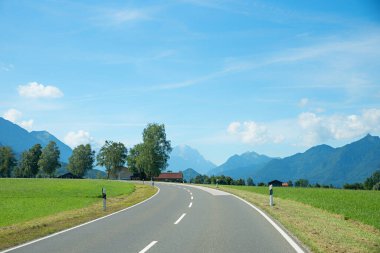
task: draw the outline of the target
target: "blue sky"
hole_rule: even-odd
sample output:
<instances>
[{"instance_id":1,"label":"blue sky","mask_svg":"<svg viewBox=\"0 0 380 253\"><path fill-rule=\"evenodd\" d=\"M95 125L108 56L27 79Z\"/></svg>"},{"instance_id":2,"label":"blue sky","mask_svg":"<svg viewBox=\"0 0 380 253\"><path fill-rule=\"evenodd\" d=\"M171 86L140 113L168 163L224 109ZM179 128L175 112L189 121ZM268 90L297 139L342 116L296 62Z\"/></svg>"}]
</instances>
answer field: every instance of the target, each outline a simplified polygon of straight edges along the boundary
<instances>
[{"instance_id":1,"label":"blue sky","mask_svg":"<svg viewBox=\"0 0 380 253\"><path fill-rule=\"evenodd\" d=\"M304 151L311 146L324 143L334 146L344 145L360 138L367 134L380 135L380 5L378 1L225 1L219 0L157 1L12 1L2 0L0 6L0 115L30 130L47 130L71 146L90 142L98 149L106 139L123 142L129 147L141 141L142 129L150 122L165 123L168 138L174 145L187 144L197 149L208 159L218 164L223 163L230 155L251 151L282 157Z\"/></svg>"}]
</instances>

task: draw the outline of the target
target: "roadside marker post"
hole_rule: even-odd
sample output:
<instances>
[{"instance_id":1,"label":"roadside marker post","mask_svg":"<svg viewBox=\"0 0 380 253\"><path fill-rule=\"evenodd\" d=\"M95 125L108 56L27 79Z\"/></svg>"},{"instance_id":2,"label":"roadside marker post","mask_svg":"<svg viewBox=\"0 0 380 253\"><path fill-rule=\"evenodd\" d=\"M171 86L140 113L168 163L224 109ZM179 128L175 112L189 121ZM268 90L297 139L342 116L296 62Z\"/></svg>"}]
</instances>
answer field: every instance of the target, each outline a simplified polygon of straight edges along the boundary
<instances>
[{"instance_id":1,"label":"roadside marker post","mask_svg":"<svg viewBox=\"0 0 380 253\"><path fill-rule=\"evenodd\" d=\"M272 183L270 186L269 184L269 188L270 200L270 206L273 206L273 188Z\"/></svg>"},{"instance_id":2,"label":"roadside marker post","mask_svg":"<svg viewBox=\"0 0 380 253\"><path fill-rule=\"evenodd\" d=\"M102 188L102 192L103 204L103 211L106 211L106 197L107 199L106 194L106 189L104 188Z\"/></svg>"}]
</instances>

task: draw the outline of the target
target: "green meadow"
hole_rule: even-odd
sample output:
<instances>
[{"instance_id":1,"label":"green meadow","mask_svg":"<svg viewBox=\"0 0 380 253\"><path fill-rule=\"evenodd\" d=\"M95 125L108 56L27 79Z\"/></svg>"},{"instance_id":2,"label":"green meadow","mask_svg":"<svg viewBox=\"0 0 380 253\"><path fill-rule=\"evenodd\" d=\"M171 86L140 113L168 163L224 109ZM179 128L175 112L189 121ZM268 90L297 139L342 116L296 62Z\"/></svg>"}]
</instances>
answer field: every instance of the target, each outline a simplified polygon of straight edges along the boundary
<instances>
[{"instance_id":1,"label":"green meadow","mask_svg":"<svg viewBox=\"0 0 380 253\"><path fill-rule=\"evenodd\" d=\"M130 195L135 189L135 185L123 182L102 180L82 180L60 179L0 179L0 208L1 212L0 219L0 227L11 225L46 216L55 214L64 211L82 208L86 207L97 202L102 202L101 193L102 187L106 188L107 193L107 197L114 197L124 195Z\"/></svg>"},{"instance_id":2,"label":"green meadow","mask_svg":"<svg viewBox=\"0 0 380 253\"><path fill-rule=\"evenodd\" d=\"M375 227L380 230L380 191L354 190L333 189L315 188L304 188L282 187L273 187L274 197L274 201L277 198L293 200L299 202L337 214L343 215L345 219L352 219ZM268 187L246 186L223 186L226 187L241 190L257 193L269 196L269 192Z\"/></svg>"}]
</instances>

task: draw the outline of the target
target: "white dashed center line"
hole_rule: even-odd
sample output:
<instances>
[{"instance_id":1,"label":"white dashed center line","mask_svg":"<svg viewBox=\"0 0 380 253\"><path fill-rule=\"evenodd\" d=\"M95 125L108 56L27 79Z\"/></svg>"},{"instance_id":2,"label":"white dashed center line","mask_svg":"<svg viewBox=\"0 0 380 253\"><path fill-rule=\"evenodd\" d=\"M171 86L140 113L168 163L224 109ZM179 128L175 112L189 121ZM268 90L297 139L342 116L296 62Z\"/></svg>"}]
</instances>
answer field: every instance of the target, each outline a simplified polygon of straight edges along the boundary
<instances>
[{"instance_id":1,"label":"white dashed center line","mask_svg":"<svg viewBox=\"0 0 380 253\"><path fill-rule=\"evenodd\" d=\"M193 196L191 196L191 200L193 200Z\"/></svg>"},{"instance_id":2,"label":"white dashed center line","mask_svg":"<svg viewBox=\"0 0 380 253\"><path fill-rule=\"evenodd\" d=\"M179 218L174 224L176 225L183 219L186 214L187 213L183 213Z\"/></svg>"},{"instance_id":3,"label":"white dashed center line","mask_svg":"<svg viewBox=\"0 0 380 253\"><path fill-rule=\"evenodd\" d=\"M192 205L192 202L190 202L189 207L190 209Z\"/></svg>"},{"instance_id":4,"label":"white dashed center line","mask_svg":"<svg viewBox=\"0 0 380 253\"><path fill-rule=\"evenodd\" d=\"M141 253L145 253L146 252L157 243L157 241L153 241L143 249L140 251L138 252Z\"/></svg>"}]
</instances>

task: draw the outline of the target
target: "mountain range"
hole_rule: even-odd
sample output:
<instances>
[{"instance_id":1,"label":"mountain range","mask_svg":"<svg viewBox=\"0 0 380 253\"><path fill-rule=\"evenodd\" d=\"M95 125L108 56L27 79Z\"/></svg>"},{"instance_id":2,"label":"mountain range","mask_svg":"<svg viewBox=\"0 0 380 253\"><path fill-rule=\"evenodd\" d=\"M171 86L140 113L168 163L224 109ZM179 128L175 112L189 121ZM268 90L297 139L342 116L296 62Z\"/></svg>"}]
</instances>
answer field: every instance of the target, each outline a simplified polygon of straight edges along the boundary
<instances>
[{"instance_id":1,"label":"mountain range","mask_svg":"<svg viewBox=\"0 0 380 253\"><path fill-rule=\"evenodd\" d=\"M207 160L196 150L186 145L182 145L180 146L175 146L170 154L170 158L168 162L169 166L168 166L167 170L176 171L183 171L189 168L191 168L198 172L198 173L205 174L210 170L217 166L211 162Z\"/></svg>"},{"instance_id":2,"label":"mountain range","mask_svg":"<svg viewBox=\"0 0 380 253\"><path fill-rule=\"evenodd\" d=\"M212 175L227 175L237 179L238 178L244 178L253 177L253 174L261 169L269 162L274 158L272 158L264 155L260 155L255 152L246 152L240 155L234 155L229 158L226 162L219 166L213 169L209 170L207 174L211 176Z\"/></svg>"},{"instance_id":3,"label":"mountain range","mask_svg":"<svg viewBox=\"0 0 380 253\"><path fill-rule=\"evenodd\" d=\"M266 164L263 168L253 173L254 178L257 182L261 181L266 182L275 179L282 181L295 180L302 178L307 179L312 183L329 184L336 186L341 186L345 183L363 182L367 178L375 171L380 169L380 137L368 135L357 141L338 148L334 148L327 145L321 145L310 148L305 152L281 159L274 159Z\"/></svg>"},{"instance_id":4,"label":"mountain range","mask_svg":"<svg viewBox=\"0 0 380 253\"><path fill-rule=\"evenodd\" d=\"M23 152L29 149L34 145L38 143L43 147L47 145L51 141L55 141L60 151L60 161L67 163L68 159L71 155L72 149L47 131L35 131L29 132L17 125L1 117L0 118L0 142L2 146L8 146L12 147L13 151L19 156Z\"/></svg>"},{"instance_id":5,"label":"mountain range","mask_svg":"<svg viewBox=\"0 0 380 253\"><path fill-rule=\"evenodd\" d=\"M240 155L234 155L228 158L226 162L219 166L217 166L203 157L197 150L185 145L174 147L169 160L167 170L176 171L183 171L185 178L195 177L198 173L210 175L221 175L230 176L235 179L252 177L256 183L261 182L267 182L276 179L281 181L296 180L301 178L308 179L310 183L331 184L335 186L341 186L345 183L363 182L367 178L376 170L380 169L380 137L368 135L361 139L342 147L334 148L327 145L321 145L313 147L303 153L299 153L285 158L274 158L252 152L247 152ZM39 143L44 147L51 141L55 141L61 152L61 162L67 163L72 151L70 147L65 144L48 132L44 131L35 131L29 132L17 125L0 117L0 146L10 146L18 157L24 151Z\"/></svg>"}]
</instances>

